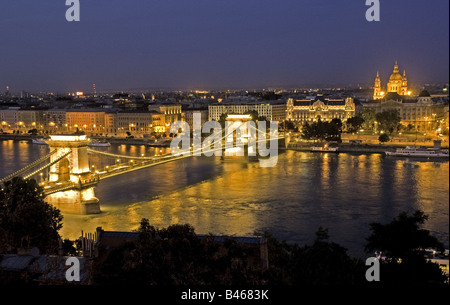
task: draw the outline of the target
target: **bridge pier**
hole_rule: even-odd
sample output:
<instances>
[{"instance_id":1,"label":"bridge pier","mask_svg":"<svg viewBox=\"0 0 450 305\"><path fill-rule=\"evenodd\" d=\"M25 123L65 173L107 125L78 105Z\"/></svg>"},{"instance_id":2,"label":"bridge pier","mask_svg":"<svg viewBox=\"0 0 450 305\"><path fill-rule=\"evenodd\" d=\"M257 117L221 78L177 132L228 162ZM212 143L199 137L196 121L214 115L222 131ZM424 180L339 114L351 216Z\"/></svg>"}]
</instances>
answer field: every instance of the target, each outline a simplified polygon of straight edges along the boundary
<instances>
[{"instance_id":1,"label":"bridge pier","mask_svg":"<svg viewBox=\"0 0 450 305\"><path fill-rule=\"evenodd\" d=\"M75 135L51 135L48 143L51 149L56 149L57 153L51 156L51 162L60 156L70 151L69 155L50 167L49 183L56 185L68 186L63 188L63 190L47 195L46 200L48 203L53 205L65 213L80 214L95 214L100 213L100 206L98 198L95 197L94 189L99 180L93 180L89 165L87 148L90 141L85 135Z\"/></svg>"},{"instance_id":2,"label":"bridge pier","mask_svg":"<svg viewBox=\"0 0 450 305\"><path fill-rule=\"evenodd\" d=\"M95 197L93 193L93 187L88 189L82 190L77 189L59 192L54 194L51 194L46 197L46 201L65 213L74 214L81 214L85 215L92 214L96 214L100 213L100 206L98 198Z\"/></svg>"}]
</instances>

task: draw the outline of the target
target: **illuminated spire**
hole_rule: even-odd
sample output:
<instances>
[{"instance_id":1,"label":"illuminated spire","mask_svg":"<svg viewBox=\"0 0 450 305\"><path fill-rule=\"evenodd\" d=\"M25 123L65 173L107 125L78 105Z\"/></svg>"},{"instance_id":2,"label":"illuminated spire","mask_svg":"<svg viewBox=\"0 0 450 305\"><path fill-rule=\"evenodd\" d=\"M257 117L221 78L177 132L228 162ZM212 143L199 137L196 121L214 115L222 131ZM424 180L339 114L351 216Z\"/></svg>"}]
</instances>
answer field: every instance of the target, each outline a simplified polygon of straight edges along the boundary
<instances>
[{"instance_id":1,"label":"illuminated spire","mask_svg":"<svg viewBox=\"0 0 450 305\"><path fill-rule=\"evenodd\" d=\"M398 65L396 60L395 63L393 73L399 73L399 70Z\"/></svg>"}]
</instances>

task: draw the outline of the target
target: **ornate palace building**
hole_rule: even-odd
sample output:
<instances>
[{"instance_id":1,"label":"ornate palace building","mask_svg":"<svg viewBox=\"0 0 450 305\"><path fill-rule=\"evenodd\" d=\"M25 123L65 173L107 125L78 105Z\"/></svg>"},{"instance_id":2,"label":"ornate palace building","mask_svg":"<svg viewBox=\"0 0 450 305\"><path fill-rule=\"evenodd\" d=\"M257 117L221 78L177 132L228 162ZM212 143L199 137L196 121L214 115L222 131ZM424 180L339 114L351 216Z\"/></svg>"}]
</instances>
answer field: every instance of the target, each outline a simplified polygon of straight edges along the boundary
<instances>
[{"instance_id":1,"label":"ornate palace building","mask_svg":"<svg viewBox=\"0 0 450 305\"><path fill-rule=\"evenodd\" d=\"M349 118L355 116L356 106L353 98L349 97L345 99L332 99L326 98L319 93L315 98L311 99L300 100L288 99L287 104L287 120L302 124L303 123L317 121L319 118L323 121L330 121L335 118L339 118L344 122Z\"/></svg>"}]
</instances>

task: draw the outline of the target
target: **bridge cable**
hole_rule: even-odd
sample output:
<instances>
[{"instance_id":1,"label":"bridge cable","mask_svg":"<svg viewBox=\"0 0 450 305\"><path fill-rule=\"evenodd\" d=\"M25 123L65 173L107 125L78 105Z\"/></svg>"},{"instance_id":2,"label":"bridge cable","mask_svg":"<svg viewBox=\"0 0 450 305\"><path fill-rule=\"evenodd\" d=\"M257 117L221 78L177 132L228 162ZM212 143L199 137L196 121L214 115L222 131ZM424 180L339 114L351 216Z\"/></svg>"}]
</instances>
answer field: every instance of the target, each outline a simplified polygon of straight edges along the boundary
<instances>
[{"instance_id":1,"label":"bridge cable","mask_svg":"<svg viewBox=\"0 0 450 305\"><path fill-rule=\"evenodd\" d=\"M0 180L0 184L12 179L13 178L32 168L48 159L50 157L55 153L58 151L56 150L54 150L50 152L50 153L35 161L23 168L4 178Z\"/></svg>"}]
</instances>

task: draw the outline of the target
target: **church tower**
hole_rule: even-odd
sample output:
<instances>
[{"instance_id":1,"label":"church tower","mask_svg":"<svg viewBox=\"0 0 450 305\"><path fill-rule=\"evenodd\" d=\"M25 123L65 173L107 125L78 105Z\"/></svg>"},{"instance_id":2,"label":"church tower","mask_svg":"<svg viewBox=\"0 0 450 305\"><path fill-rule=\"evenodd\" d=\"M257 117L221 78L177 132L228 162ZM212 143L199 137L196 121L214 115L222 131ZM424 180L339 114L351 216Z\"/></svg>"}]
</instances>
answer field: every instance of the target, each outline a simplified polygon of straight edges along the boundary
<instances>
[{"instance_id":1,"label":"church tower","mask_svg":"<svg viewBox=\"0 0 450 305\"><path fill-rule=\"evenodd\" d=\"M401 95L407 95L408 90L407 85L406 71L404 69L402 81Z\"/></svg>"},{"instance_id":2,"label":"church tower","mask_svg":"<svg viewBox=\"0 0 450 305\"><path fill-rule=\"evenodd\" d=\"M375 99L379 99L382 98L381 82L379 74L379 72L377 72L377 75L375 80L374 89L374 94L373 98Z\"/></svg>"}]
</instances>

